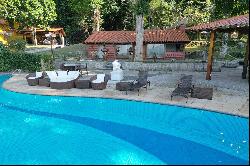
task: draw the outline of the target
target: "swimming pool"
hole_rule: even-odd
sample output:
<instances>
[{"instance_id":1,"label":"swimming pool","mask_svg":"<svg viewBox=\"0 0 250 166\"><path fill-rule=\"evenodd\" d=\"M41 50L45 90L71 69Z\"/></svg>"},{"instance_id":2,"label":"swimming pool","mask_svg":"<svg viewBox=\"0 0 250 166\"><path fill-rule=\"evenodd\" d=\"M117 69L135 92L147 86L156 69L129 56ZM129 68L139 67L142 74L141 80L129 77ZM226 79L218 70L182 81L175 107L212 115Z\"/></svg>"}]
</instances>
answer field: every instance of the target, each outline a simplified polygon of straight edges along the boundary
<instances>
[{"instance_id":1,"label":"swimming pool","mask_svg":"<svg viewBox=\"0 0 250 166\"><path fill-rule=\"evenodd\" d=\"M201 110L175 106L123 100L92 98L73 97L32 95L17 93L0 88L0 164L248 164L249 146L249 119L240 117ZM0 84L9 78L9 75L2 75L0 78Z\"/></svg>"}]
</instances>

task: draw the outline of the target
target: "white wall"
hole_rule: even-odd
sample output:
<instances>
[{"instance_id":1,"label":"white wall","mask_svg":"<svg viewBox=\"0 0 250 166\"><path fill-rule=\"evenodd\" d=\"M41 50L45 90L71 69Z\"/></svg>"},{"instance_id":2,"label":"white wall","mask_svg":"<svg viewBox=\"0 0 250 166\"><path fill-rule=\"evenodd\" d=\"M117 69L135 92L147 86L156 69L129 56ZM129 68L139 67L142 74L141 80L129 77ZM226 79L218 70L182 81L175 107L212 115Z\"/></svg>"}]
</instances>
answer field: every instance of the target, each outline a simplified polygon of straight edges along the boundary
<instances>
[{"instance_id":1,"label":"white wall","mask_svg":"<svg viewBox=\"0 0 250 166\"><path fill-rule=\"evenodd\" d=\"M155 53L157 57L162 57L165 53L165 48L164 44L147 44L147 56L148 58L152 58L154 55Z\"/></svg>"},{"instance_id":2,"label":"white wall","mask_svg":"<svg viewBox=\"0 0 250 166\"><path fill-rule=\"evenodd\" d=\"M129 54L129 48L133 46L130 44L126 45L117 45L117 48L118 46L120 51L118 53L119 56L128 56Z\"/></svg>"}]
</instances>

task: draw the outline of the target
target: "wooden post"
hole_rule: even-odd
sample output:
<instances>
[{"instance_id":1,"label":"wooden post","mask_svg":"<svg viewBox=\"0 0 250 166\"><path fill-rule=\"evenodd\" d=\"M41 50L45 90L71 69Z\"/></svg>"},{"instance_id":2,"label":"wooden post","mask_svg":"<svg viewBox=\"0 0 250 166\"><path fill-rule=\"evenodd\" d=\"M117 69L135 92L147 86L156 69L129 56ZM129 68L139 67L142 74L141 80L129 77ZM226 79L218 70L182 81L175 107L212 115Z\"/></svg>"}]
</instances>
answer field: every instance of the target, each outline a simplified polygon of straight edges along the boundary
<instances>
[{"instance_id":1,"label":"wooden post","mask_svg":"<svg viewBox=\"0 0 250 166\"><path fill-rule=\"evenodd\" d=\"M208 51L208 60L207 69L206 80L211 80L212 65L213 59L213 55L215 43L215 31L211 31L210 36L210 43Z\"/></svg>"},{"instance_id":2,"label":"wooden post","mask_svg":"<svg viewBox=\"0 0 250 166\"><path fill-rule=\"evenodd\" d=\"M147 58L147 44L143 44L143 60L144 62Z\"/></svg>"},{"instance_id":3,"label":"wooden post","mask_svg":"<svg viewBox=\"0 0 250 166\"><path fill-rule=\"evenodd\" d=\"M246 51L244 59L244 62L242 75L242 79L246 79L247 70L249 58L249 38L248 36L247 42Z\"/></svg>"},{"instance_id":4,"label":"wooden post","mask_svg":"<svg viewBox=\"0 0 250 166\"><path fill-rule=\"evenodd\" d=\"M137 45L133 44L132 45L133 54L132 57L133 55L132 59L133 63L135 60L135 46Z\"/></svg>"}]
</instances>

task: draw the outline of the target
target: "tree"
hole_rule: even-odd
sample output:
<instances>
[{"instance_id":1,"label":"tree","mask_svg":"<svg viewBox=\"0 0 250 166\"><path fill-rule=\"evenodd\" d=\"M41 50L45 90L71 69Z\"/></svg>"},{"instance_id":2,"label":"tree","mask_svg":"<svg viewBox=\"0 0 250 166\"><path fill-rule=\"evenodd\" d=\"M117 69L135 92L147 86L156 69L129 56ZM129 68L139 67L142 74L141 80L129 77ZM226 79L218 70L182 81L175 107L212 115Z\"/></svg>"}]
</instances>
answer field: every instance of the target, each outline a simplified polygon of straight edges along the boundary
<instances>
[{"instance_id":1,"label":"tree","mask_svg":"<svg viewBox=\"0 0 250 166\"><path fill-rule=\"evenodd\" d=\"M55 0L56 5L57 21L56 19L53 23L54 26L59 26L64 28L65 32L67 35L67 40L71 42L72 43L79 43L88 36L88 24L82 24L82 19L86 17L85 13L83 14L79 13L79 11L76 11L76 8L73 3L75 1L69 0Z\"/></svg>"},{"instance_id":2,"label":"tree","mask_svg":"<svg viewBox=\"0 0 250 166\"><path fill-rule=\"evenodd\" d=\"M102 5L102 10L103 16L102 14L103 21L102 28L106 30L134 30L135 26L135 21L134 19L135 17L133 12L131 12L132 10L132 0L108 0L110 1L105 0L103 6Z\"/></svg>"},{"instance_id":3,"label":"tree","mask_svg":"<svg viewBox=\"0 0 250 166\"><path fill-rule=\"evenodd\" d=\"M231 0L226 2L223 0L212 0L213 5L214 3L214 9L211 18L212 22L214 20L222 19L223 18L227 18L235 16L249 13L249 0ZM225 6L226 5L226 8Z\"/></svg>"},{"instance_id":4,"label":"tree","mask_svg":"<svg viewBox=\"0 0 250 166\"><path fill-rule=\"evenodd\" d=\"M71 5L73 10L81 17L81 21L80 22L78 22L85 26L87 26L88 30L91 26L92 31L96 31L97 29L99 32L102 22L102 15L101 11L103 3L103 0L72 0Z\"/></svg>"},{"instance_id":5,"label":"tree","mask_svg":"<svg viewBox=\"0 0 250 166\"><path fill-rule=\"evenodd\" d=\"M200 23L209 21L212 12L211 12L213 8L213 5L210 0L172 0L168 1L162 0L151 0L149 4L149 15L146 17L148 18L145 26L147 27L154 28L161 28L176 27L181 19L185 18L187 22L186 21L187 26L191 26Z\"/></svg>"},{"instance_id":6,"label":"tree","mask_svg":"<svg viewBox=\"0 0 250 166\"><path fill-rule=\"evenodd\" d=\"M4 2L1 0L1 5L0 9L1 17L5 18L9 23L9 24L12 29L15 21L19 23L20 27L18 28L28 27L32 27L33 31L33 40L35 45L37 45L36 34L36 27L43 28L44 28L48 27L49 23L56 19L55 4L53 0L9 0Z\"/></svg>"},{"instance_id":7,"label":"tree","mask_svg":"<svg viewBox=\"0 0 250 166\"><path fill-rule=\"evenodd\" d=\"M135 0L134 4L135 8L134 12L136 13L136 38L135 55L135 61L143 61L143 45L144 27L144 14L147 14L149 6L149 1L147 0Z\"/></svg>"},{"instance_id":8,"label":"tree","mask_svg":"<svg viewBox=\"0 0 250 166\"><path fill-rule=\"evenodd\" d=\"M6 19L11 25L16 21L20 24L21 27L30 26L42 28L48 27L49 24L56 19L55 4L53 0L10 0L6 1L2 0L0 2L1 7L0 8L0 16Z\"/></svg>"}]
</instances>

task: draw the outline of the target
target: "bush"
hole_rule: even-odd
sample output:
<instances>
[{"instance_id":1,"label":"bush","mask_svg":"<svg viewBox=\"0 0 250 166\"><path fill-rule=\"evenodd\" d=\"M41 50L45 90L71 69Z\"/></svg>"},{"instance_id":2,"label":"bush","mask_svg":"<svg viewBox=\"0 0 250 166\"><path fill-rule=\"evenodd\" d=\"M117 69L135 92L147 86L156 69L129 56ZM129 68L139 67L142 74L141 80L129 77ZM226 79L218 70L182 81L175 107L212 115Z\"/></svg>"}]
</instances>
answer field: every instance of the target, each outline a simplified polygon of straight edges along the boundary
<instances>
[{"instance_id":1,"label":"bush","mask_svg":"<svg viewBox=\"0 0 250 166\"><path fill-rule=\"evenodd\" d=\"M14 52L23 51L25 50L26 41L22 39L11 39L13 40L9 40L8 43L8 48L12 51Z\"/></svg>"},{"instance_id":2,"label":"bush","mask_svg":"<svg viewBox=\"0 0 250 166\"><path fill-rule=\"evenodd\" d=\"M35 71L40 71L41 69L41 63L42 59L43 61L47 66L44 68L47 69L47 68L51 69L53 65L52 66L53 62L52 57L49 55L33 54L22 52L13 52L8 49L6 49L6 47L0 44L0 71L12 71L16 69L20 69L24 71L34 72ZM49 65L46 64L49 63Z\"/></svg>"}]
</instances>

